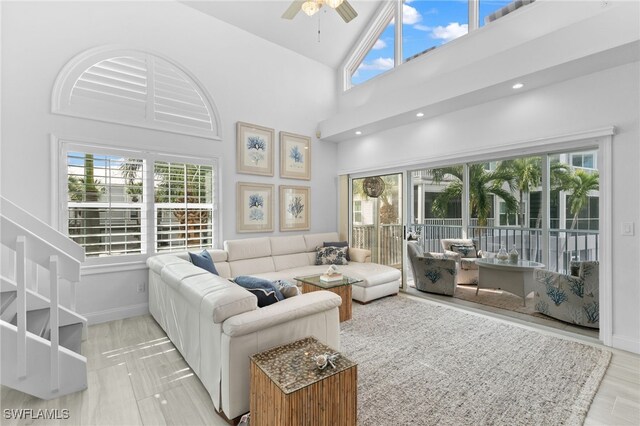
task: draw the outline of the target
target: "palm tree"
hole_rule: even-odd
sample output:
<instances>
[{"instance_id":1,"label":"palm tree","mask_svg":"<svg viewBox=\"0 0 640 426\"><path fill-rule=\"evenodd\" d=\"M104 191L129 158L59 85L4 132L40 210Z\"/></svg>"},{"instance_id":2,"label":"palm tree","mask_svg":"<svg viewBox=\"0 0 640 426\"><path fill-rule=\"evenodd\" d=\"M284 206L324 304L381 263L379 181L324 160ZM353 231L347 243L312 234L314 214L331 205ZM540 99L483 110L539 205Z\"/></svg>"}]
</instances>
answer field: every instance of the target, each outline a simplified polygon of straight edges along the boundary
<instances>
[{"instance_id":1,"label":"palm tree","mask_svg":"<svg viewBox=\"0 0 640 426\"><path fill-rule=\"evenodd\" d=\"M573 214L573 218L570 230L572 230L576 227L580 212L586 207L589 201L589 193L593 191L599 190L599 174L597 171L590 173L582 169L578 169L566 177L562 185L562 189L571 193L568 198L570 213Z\"/></svg>"},{"instance_id":2,"label":"palm tree","mask_svg":"<svg viewBox=\"0 0 640 426\"><path fill-rule=\"evenodd\" d=\"M573 215L571 226L566 232L562 248L560 252L564 255L567 245L569 232L576 227L580 212L588 205L589 199L589 193L593 191L599 190L599 173L595 171L591 173L581 169L577 169L570 173L562 176L560 188L565 191L570 192L568 199L570 213Z\"/></svg>"},{"instance_id":3,"label":"palm tree","mask_svg":"<svg viewBox=\"0 0 640 426\"><path fill-rule=\"evenodd\" d=\"M105 190L100 181L95 179L94 154L84 154L84 160L83 169L84 175L81 179L75 176L69 175L68 180L68 192L70 200L78 202L98 202L101 195ZM102 238L100 234L103 230L100 223L100 211L96 208L89 208L76 211L76 219L80 219L80 225L77 230L83 237L76 241L85 246L85 252L89 255L93 253L97 254L103 251Z\"/></svg>"},{"instance_id":4,"label":"palm tree","mask_svg":"<svg viewBox=\"0 0 640 426\"><path fill-rule=\"evenodd\" d=\"M511 174L512 179L518 191L519 199L519 218L521 227L525 227L524 218L526 212L523 211L524 201L528 196L532 188L540 187L542 176L541 157L527 157L525 158L519 158L511 160L507 160L500 162L498 168L502 169Z\"/></svg>"},{"instance_id":5,"label":"palm tree","mask_svg":"<svg viewBox=\"0 0 640 426\"><path fill-rule=\"evenodd\" d=\"M511 193L516 189L511 171L499 167L492 171L486 170L485 164L477 163L469 165L469 205L470 213L478 219L478 226L486 226L492 207L492 196L496 196L504 200L508 212L516 212L518 208L518 201ZM449 202L462 196L463 182L463 166L453 166L433 170L433 182L437 184L444 180L445 175L450 175L456 178L446 186L434 201L432 209L433 213L444 218L446 215ZM505 183L508 189L504 189Z\"/></svg>"}]
</instances>

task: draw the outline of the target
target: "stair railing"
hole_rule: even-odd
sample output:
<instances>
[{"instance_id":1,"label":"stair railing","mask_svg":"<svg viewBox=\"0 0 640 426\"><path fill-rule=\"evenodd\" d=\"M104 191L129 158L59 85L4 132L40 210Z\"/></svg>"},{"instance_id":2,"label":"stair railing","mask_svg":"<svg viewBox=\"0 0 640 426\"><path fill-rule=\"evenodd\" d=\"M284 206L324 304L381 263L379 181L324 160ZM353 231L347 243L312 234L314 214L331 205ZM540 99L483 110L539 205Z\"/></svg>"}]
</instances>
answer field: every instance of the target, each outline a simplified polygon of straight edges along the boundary
<instances>
[{"instance_id":1,"label":"stair railing","mask_svg":"<svg viewBox=\"0 0 640 426\"><path fill-rule=\"evenodd\" d=\"M16 300L17 306L17 376L24 379L27 375L27 326L26 322L27 302L27 260L41 266L49 271L50 279L50 338L51 390L55 392L59 389L60 370L59 363L59 278L67 279L71 284L71 309L75 311L75 285L80 279L80 266L84 259L84 250L64 235L4 198L0 197L1 243L15 252L15 278L17 290Z\"/></svg>"}]
</instances>

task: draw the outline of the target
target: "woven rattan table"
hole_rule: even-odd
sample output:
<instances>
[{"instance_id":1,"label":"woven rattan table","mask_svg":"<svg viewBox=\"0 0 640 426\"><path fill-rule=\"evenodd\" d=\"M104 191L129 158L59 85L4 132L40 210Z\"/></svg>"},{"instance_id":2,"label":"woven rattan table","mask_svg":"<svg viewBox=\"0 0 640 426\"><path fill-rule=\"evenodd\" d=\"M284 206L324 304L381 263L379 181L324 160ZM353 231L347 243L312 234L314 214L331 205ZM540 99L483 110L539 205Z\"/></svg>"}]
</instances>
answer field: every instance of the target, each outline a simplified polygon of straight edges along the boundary
<instances>
[{"instance_id":1,"label":"woven rattan table","mask_svg":"<svg viewBox=\"0 0 640 426\"><path fill-rule=\"evenodd\" d=\"M339 308L339 321L341 322L352 319L352 284L361 282L362 280L344 276L341 280L329 282L324 282L320 280L320 275L312 275L314 276L297 277L293 278L302 284L302 293L306 293L314 291L327 290L335 293L342 298L342 302Z\"/></svg>"},{"instance_id":2,"label":"woven rattan table","mask_svg":"<svg viewBox=\"0 0 640 426\"><path fill-rule=\"evenodd\" d=\"M337 351L311 337L303 339L259 353L250 357L251 384L250 399L251 426L265 426L338 425L349 426L356 425L357 411L357 364L340 355L334 363L336 368L329 366L322 370L316 368L315 357L321 354L333 354Z\"/></svg>"}]
</instances>

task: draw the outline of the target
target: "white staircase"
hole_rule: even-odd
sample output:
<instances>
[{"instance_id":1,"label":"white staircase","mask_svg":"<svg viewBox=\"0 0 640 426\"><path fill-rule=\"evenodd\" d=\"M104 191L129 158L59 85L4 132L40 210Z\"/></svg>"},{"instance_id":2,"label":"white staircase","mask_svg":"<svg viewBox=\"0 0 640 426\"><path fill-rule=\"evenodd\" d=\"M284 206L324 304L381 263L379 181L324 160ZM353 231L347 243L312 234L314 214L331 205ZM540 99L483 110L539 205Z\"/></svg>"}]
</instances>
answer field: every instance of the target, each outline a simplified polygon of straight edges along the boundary
<instances>
[{"instance_id":1,"label":"white staircase","mask_svg":"<svg viewBox=\"0 0 640 426\"><path fill-rule=\"evenodd\" d=\"M85 389L87 385L86 358L81 355L81 340L86 337L87 319L75 312L75 284L80 281L80 266L84 259L84 250L64 235L4 198L0 197L0 242L3 247L2 269L0 277L0 349L1 353L0 382L6 386L43 399L51 399ZM70 294L67 308L60 304L60 283L68 284ZM37 292L44 289L44 280L48 281L49 299Z\"/></svg>"}]
</instances>

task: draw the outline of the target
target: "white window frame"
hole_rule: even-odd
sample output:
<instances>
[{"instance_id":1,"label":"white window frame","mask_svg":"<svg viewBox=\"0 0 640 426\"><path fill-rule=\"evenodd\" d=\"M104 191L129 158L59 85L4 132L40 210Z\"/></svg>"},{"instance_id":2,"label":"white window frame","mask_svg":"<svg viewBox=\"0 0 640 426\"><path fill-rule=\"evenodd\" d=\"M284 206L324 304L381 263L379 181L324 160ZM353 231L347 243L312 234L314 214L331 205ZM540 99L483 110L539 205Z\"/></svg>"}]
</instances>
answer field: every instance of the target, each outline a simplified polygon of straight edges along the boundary
<instances>
[{"instance_id":1,"label":"white window frame","mask_svg":"<svg viewBox=\"0 0 640 426\"><path fill-rule=\"evenodd\" d=\"M83 274L108 272L111 267L117 266L119 270L136 269L141 266L145 266L148 257L158 254L156 250L154 184L154 165L156 161L194 164L211 166L213 170L212 229L213 235L211 248L217 248L221 245L222 226L219 208L220 204L220 158L212 157L206 159L185 155L157 152L153 152L136 149L128 150L106 142L88 142L71 138L61 138L51 135L56 147L52 156L52 222L62 234L68 235L68 194L67 153L72 152L84 152L105 155L118 155L140 158L144 161L145 169L143 180L143 199L141 217L147 219L142 223L141 238L142 254L117 255L100 257L88 257L83 265ZM168 253L171 251L163 251L160 253ZM183 252L188 249L178 249ZM90 271L86 272L86 266Z\"/></svg>"},{"instance_id":2,"label":"white window frame","mask_svg":"<svg viewBox=\"0 0 640 426\"><path fill-rule=\"evenodd\" d=\"M347 56L340 69L341 70L340 77L342 85L342 91L345 92L354 87L351 81L351 77L362 62L388 24L391 19L395 18L395 38L394 61L394 68L384 72L386 73L407 62L403 57L402 47L403 7L405 0L392 0L394 1L384 2L367 28L363 31L362 35L354 45ZM458 38L466 37L473 32L487 27L488 25L479 26L479 18L480 2L485 0L468 0L468 33ZM527 0L518 7L532 4L533 0ZM374 76L371 79L363 82L362 85L375 78Z\"/></svg>"}]
</instances>

